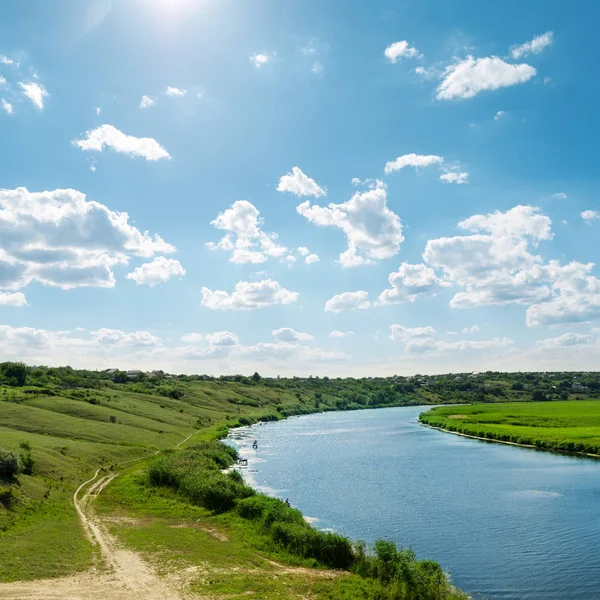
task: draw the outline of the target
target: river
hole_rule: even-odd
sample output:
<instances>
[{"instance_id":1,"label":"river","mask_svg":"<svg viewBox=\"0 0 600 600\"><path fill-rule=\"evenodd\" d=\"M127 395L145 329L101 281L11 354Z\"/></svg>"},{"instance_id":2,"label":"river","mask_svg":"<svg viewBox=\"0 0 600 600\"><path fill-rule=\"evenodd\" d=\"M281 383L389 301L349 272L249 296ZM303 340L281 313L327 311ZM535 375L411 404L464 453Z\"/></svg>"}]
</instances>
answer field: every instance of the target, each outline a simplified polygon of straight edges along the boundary
<instances>
[{"instance_id":1,"label":"river","mask_svg":"<svg viewBox=\"0 0 600 600\"><path fill-rule=\"evenodd\" d=\"M418 416L426 407L397 408L317 414L235 430L229 439L250 462L244 476L257 489L289 501L314 521L316 528L334 530L352 538L372 542L379 538L392 539L400 545L412 547L419 557L434 559L450 572L453 583L476 598L495 600L591 600L600 598L600 461L483 442L433 430L418 424ZM252 441L257 440L258 450L252 449Z\"/></svg>"}]
</instances>

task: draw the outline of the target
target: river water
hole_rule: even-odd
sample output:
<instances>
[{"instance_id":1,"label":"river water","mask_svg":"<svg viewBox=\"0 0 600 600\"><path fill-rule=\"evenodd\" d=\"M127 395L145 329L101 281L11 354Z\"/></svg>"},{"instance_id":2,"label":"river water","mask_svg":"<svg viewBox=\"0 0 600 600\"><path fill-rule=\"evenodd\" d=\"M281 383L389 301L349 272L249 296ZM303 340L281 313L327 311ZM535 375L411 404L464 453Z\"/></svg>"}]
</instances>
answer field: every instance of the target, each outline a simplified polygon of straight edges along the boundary
<instances>
[{"instance_id":1,"label":"river water","mask_svg":"<svg viewBox=\"0 0 600 600\"><path fill-rule=\"evenodd\" d=\"M229 439L250 462L244 474L255 488L290 502L313 520L316 528L334 530L352 538L372 542L379 538L392 539L402 546L411 547L419 557L434 559L450 572L454 584L476 597L495 600L600 600L600 461L559 455L469 439L420 426L416 420L423 407L396 408L317 414L235 430ZM252 449L252 441L257 440L258 450Z\"/></svg>"}]
</instances>

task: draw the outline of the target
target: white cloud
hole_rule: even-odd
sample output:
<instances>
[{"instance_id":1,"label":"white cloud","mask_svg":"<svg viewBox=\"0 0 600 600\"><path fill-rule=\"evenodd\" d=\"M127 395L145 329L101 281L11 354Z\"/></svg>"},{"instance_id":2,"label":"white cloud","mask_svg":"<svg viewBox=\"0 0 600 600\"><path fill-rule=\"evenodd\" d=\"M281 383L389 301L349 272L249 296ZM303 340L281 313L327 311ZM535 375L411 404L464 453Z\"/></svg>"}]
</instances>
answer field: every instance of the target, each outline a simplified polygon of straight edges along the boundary
<instances>
[{"instance_id":1,"label":"white cloud","mask_svg":"<svg viewBox=\"0 0 600 600\"><path fill-rule=\"evenodd\" d=\"M440 180L446 182L444 183L464 184L468 183L469 172L448 172L443 174L439 178Z\"/></svg>"},{"instance_id":2,"label":"white cloud","mask_svg":"<svg viewBox=\"0 0 600 600\"><path fill-rule=\"evenodd\" d=\"M126 278L135 281L137 285L147 285L151 287L167 281L172 277L182 277L186 272L178 260L170 259L161 256L155 258L152 262L146 263L136 268L131 272L126 275Z\"/></svg>"},{"instance_id":3,"label":"white cloud","mask_svg":"<svg viewBox=\"0 0 600 600\"><path fill-rule=\"evenodd\" d=\"M96 107L95 111L97 116L101 114L101 109L100 107Z\"/></svg>"},{"instance_id":4,"label":"white cloud","mask_svg":"<svg viewBox=\"0 0 600 600\"><path fill-rule=\"evenodd\" d=\"M159 338L146 331L138 331L130 333L126 333L120 330L102 328L98 330L90 332L92 339L100 344L107 345L117 345L121 346L125 345L140 346L157 346L160 342Z\"/></svg>"},{"instance_id":5,"label":"white cloud","mask_svg":"<svg viewBox=\"0 0 600 600\"><path fill-rule=\"evenodd\" d=\"M155 101L153 99L146 95L144 95L141 99L140 103L139 104L139 108L144 109L148 108L154 105Z\"/></svg>"},{"instance_id":6,"label":"white cloud","mask_svg":"<svg viewBox=\"0 0 600 600\"><path fill-rule=\"evenodd\" d=\"M263 53L257 53L249 57L249 60L253 63L256 68L260 68L261 67L271 60L271 56L267 54Z\"/></svg>"},{"instance_id":7,"label":"white cloud","mask_svg":"<svg viewBox=\"0 0 600 600\"><path fill-rule=\"evenodd\" d=\"M300 168L294 166L291 172L281 177L276 191L285 192L290 192L298 196L308 196L319 197L327 195L326 189L319 186L315 180L304 174Z\"/></svg>"},{"instance_id":8,"label":"white cloud","mask_svg":"<svg viewBox=\"0 0 600 600\"><path fill-rule=\"evenodd\" d=\"M496 121L497 121L503 118L507 115L506 111L500 110L495 114L494 119Z\"/></svg>"},{"instance_id":9,"label":"white cloud","mask_svg":"<svg viewBox=\"0 0 600 600\"><path fill-rule=\"evenodd\" d=\"M28 305L24 294L20 292L11 293L9 292L0 292L0 306L5 306L20 307Z\"/></svg>"},{"instance_id":10,"label":"white cloud","mask_svg":"<svg viewBox=\"0 0 600 600\"><path fill-rule=\"evenodd\" d=\"M478 325L473 325L472 327L468 328L464 328L462 331L462 333L467 334L476 333L480 331L480 329Z\"/></svg>"},{"instance_id":11,"label":"white cloud","mask_svg":"<svg viewBox=\"0 0 600 600\"><path fill-rule=\"evenodd\" d=\"M390 62L395 63L400 59L405 58L415 58L420 56L420 54L416 48L410 46L406 40L404 40L393 43L385 49L384 54L385 56Z\"/></svg>"},{"instance_id":12,"label":"white cloud","mask_svg":"<svg viewBox=\"0 0 600 600\"><path fill-rule=\"evenodd\" d=\"M0 76L0 85L4 85L6 83L6 79L2 76Z\"/></svg>"},{"instance_id":13,"label":"white cloud","mask_svg":"<svg viewBox=\"0 0 600 600\"><path fill-rule=\"evenodd\" d=\"M451 307L464 308L485 304L530 303L550 296L550 289L541 282L541 274L532 268L541 262L541 258L530 253L529 246L552 238L551 220L537 209L530 206L517 206L505 212L497 212L486 215L476 215L459 223L459 227L474 233L470 235L435 239L427 242L423 256L426 263L433 268L442 270L446 281L463 286L466 291L457 293L451 301Z\"/></svg>"},{"instance_id":14,"label":"white cloud","mask_svg":"<svg viewBox=\"0 0 600 600\"><path fill-rule=\"evenodd\" d=\"M418 338L408 340L405 346L405 351L410 354L446 353L476 351L486 351L506 349L514 344L513 340L509 338L494 338L490 340L475 341L473 340L461 340L454 342L450 342L438 341L431 338Z\"/></svg>"},{"instance_id":15,"label":"white cloud","mask_svg":"<svg viewBox=\"0 0 600 600\"><path fill-rule=\"evenodd\" d=\"M104 147L110 148L117 152L128 154L132 156L139 156L144 158L149 161L156 161L164 158L169 159L170 157L169 153L153 138L139 138L123 133L112 125L104 124L86 133L87 137L81 140L76 140L73 142L76 146L85 151L95 151L102 152Z\"/></svg>"},{"instance_id":16,"label":"white cloud","mask_svg":"<svg viewBox=\"0 0 600 600\"><path fill-rule=\"evenodd\" d=\"M19 63L15 63L15 61L4 55L0 55L0 63L8 65L19 66Z\"/></svg>"},{"instance_id":17,"label":"white cloud","mask_svg":"<svg viewBox=\"0 0 600 600\"><path fill-rule=\"evenodd\" d=\"M319 61L315 61L312 66L311 68L311 72L318 75L319 74L323 73L324 69L324 68L323 64Z\"/></svg>"},{"instance_id":18,"label":"white cloud","mask_svg":"<svg viewBox=\"0 0 600 600\"><path fill-rule=\"evenodd\" d=\"M31 82L23 83L25 82L19 82L18 84L21 89L24 96L25 96L41 111L44 107L44 100L49 94L45 88L41 83Z\"/></svg>"},{"instance_id":19,"label":"white cloud","mask_svg":"<svg viewBox=\"0 0 600 600\"><path fill-rule=\"evenodd\" d=\"M247 282L241 281L236 284L234 291L230 294L226 291L218 290L213 291L206 287L202 287L202 305L213 310L249 310L278 304L285 305L298 301L299 296L298 292L293 292L281 287L279 283L270 279L254 282Z\"/></svg>"},{"instance_id":20,"label":"white cloud","mask_svg":"<svg viewBox=\"0 0 600 600\"><path fill-rule=\"evenodd\" d=\"M226 331L221 331L210 334L206 334L205 338L211 346L222 347L233 346L239 344L239 340L237 336L233 333Z\"/></svg>"},{"instance_id":21,"label":"white cloud","mask_svg":"<svg viewBox=\"0 0 600 600\"><path fill-rule=\"evenodd\" d=\"M143 233L129 223L129 216L125 213L114 212L99 202L88 201L83 193L71 189L40 192L29 192L25 187L12 190L0 190L0 288L15 290L26 286L33 281L65 289L86 286L112 287L116 284L112 268L118 264L127 264L131 256L147 257L175 251L175 247L167 243L158 235L151 236L147 231Z\"/></svg>"},{"instance_id":22,"label":"white cloud","mask_svg":"<svg viewBox=\"0 0 600 600\"><path fill-rule=\"evenodd\" d=\"M301 246L296 249L299 255L303 257L305 257L309 255L310 253L309 249L307 247Z\"/></svg>"},{"instance_id":23,"label":"white cloud","mask_svg":"<svg viewBox=\"0 0 600 600\"><path fill-rule=\"evenodd\" d=\"M443 157L435 155L418 155L414 153L404 155L400 156L393 161L388 161L385 166L384 170L386 175L409 166L414 167L417 169L436 164L440 165L444 161Z\"/></svg>"},{"instance_id":24,"label":"white cloud","mask_svg":"<svg viewBox=\"0 0 600 600\"><path fill-rule=\"evenodd\" d=\"M349 336L354 334L354 332L353 331L349 331L343 332L338 330L334 330L330 332L329 337L332 339L343 339Z\"/></svg>"},{"instance_id":25,"label":"white cloud","mask_svg":"<svg viewBox=\"0 0 600 600\"><path fill-rule=\"evenodd\" d=\"M284 342L291 342L308 341L313 340L313 336L309 334L305 333L298 332L291 328L284 327L272 331L272 335L277 341Z\"/></svg>"},{"instance_id":26,"label":"white cloud","mask_svg":"<svg viewBox=\"0 0 600 600\"><path fill-rule=\"evenodd\" d=\"M348 310L363 309L368 309L371 305L368 299L368 291L357 291L355 292L345 292L334 296L328 300L325 305L325 311L337 313Z\"/></svg>"},{"instance_id":27,"label":"white cloud","mask_svg":"<svg viewBox=\"0 0 600 600\"><path fill-rule=\"evenodd\" d=\"M309 254L309 255L305 257L305 263L308 264L312 264L316 262L319 262L319 258L318 255L314 254Z\"/></svg>"},{"instance_id":28,"label":"white cloud","mask_svg":"<svg viewBox=\"0 0 600 600\"><path fill-rule=\"evenodd\" d=\"M436 334L436 330L430 326L411 328L407 328L398 324L394 324L390 326L390 334L389 338L393 341L418 339L425 338L429 338Z\"/></svg>"},{"instance_id":29,"label":"white cloud","mask_svg":"<svg viewBox=\"0 0 600 600\"><path fill-rule=\"evenodd\" d=\"M401 219L387 207L387 193L384 185L378 182L377 187L361 193L357 191L348 202L340 204L331 203L326 207L311 205L308 200L297 206L297 212L318 226L340 228L346 235L349 248L338 256L342 266L348 267L372 263L377 260L391 257L398 253L403 239Z\"/></svg>"},{"instance_id":30,"label":"white cloud","mask_svg":"<svg viewBox=\"0 0 600 600\"><path fill-rule=\"evenodd\" d=\"M515 59L519 59L530 54L539 54L547 47L553 43L553 31L549 31L541 35L536 36L530 41L518 46L513 46L511 49L511 56Z\"/></svg>"},{"instance_id":31,"label":"white cloud","mask_svg":"<svg viewBox=\"0 0 600 600\"><path fill-rule=\"evenodd\" d=\"M188 333L181 336L181 341L186 343L195 344L202 342L204 338L202 334L198 333L195 333L191 332L193 333Z\"/></svg>"},{"instance_id":32,"label":"white cloud","mask_svg":"<svg viewBox=\"0 0 600 600\"><path fill-rule=\"evenodd\" d=\"M568 198L568 196L566 193L562 192L559 192L552 194L552 196L551 196L553 199L564 200Z\"/></svg>"},{"instance_id":33,"label":"white cloud","mask_svg":"<svg viewBox=\"0 0 600 600\"><path fill-rule=\"evenodd\" d=\"M592 210L586 210L582 212L581 213L581 218L585 221L590 222L594 220L596 220L600 218L600 214L596 211Z\"/></svg>"},{"instance_id":34,"label":"white cloud","mask_svg":"<svg viewBox=\"0 0 600 600\"><path fill-rule=\"evenodd\" d=\"M566 333L561 336L539 340L537 343L538 348L545 350L551 350L560 348L587 345L598 342L597 338L591 335L587 334Z\"/></svg>"},{"instance_id":35,"label":"white cloud","mask_svg":"<svg viewBox=\"0 0 600 600\"><path fill-rule=\"evenodd\" d=\"M440 279L432 268L423 264L411 264L403 262L397 271L390 274L388 279L392 287L383 291L379 297L379 304L395 304L405 302L414 302L417 298L431 296L435 295L442 287L449 286L450 284Z\"/></svg>"},{"instance_id":36,"label":"white cloud","mask_svg":"<svg viewBox=\"0 0 600 600\"><path fill-rule=\"evenodd\" d=\"M205 245L212 250L218 249L232 252L230 262L241 264L248 263L261 263L267 261L269 257L281 257L287 252L287 248L277 243L278 235L274 233L266 234L261 228L263 221L260 217L260 213L253 204L245 200L238 200L231 207L220 213L211 223L215 228L227 232L218 243L209 242Z\"/></svg>"},{"instance_id":37,"label":"white cloud","mask_svg":"<svg viewBox=\"0 0 600 600\"><path fill-rule=\"evenodd\" d=\"M165 93L170 96L183 97L187 94L187 90L175 87L168 86Z\"/></svg>"},{"instance_id":38,"label":"white cloud","mask_svg":"<svg viewBox=\"0 0 600 600\"><path fill-rule=\"evenodd\" d=\"M8 102L3 98L1 100L4 111L9 115L15 114L14 113L14 108L12 104Z\"/></svg>"},{"instance_id":39,"label":"white cloud","mask_svg":"<svg viewBox=\"0 0 600 600\"><path fill-rule=\"evenodd\" d=\"M498 57L494 56L477 59L470 56L464 60L448 66L444 71L443 80L437 88L437 98L447 100L459 98L470 98L482 91L493 90L526 82L536 75L537 71L534 67L526 64L519 64L515 65L507 63Z\"/></svg>"}]
</instances>

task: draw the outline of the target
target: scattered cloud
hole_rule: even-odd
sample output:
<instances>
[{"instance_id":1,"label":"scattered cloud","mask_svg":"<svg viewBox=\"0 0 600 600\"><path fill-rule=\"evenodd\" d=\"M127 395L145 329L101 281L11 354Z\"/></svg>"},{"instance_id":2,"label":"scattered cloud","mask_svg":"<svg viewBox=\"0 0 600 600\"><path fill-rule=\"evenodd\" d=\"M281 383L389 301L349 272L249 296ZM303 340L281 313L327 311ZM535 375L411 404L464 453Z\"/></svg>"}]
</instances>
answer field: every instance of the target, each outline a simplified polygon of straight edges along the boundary
<instances>
[{"instance_id":1,"label":"scattered cloud","mask_svg":"<svg viewBox=\"0 0 600 600\"><path fill-rule=\"evenodd\" d=\"M28 98L39 110L43 110L44 106L44 100L49 94L45 88L41 83L33 82L19 82L18 84L22 91L22 94Z\"/></svg>"},{"instance_id":2,"label":"scattered cloud","mask_svg":"<svg viewBox=\"0 0 600 600\"><path fill-rule=\"evenodd\" d=\"M139 104L139 108L143 109L147 109L155 104L155 102L153 99L146 95L143 95Z\"/></svg>"},{"instance_id":3,"label":"scattered cloud","mask_svg":"<svg viewBox=\"0 0 600 600\"><path fill-rule=\"evenodd\" d=\"M272 331L272 335L277 341L286 342L291 342L308 341L313 340L313 336L309 334L305 333L298 332L291 328L284 327L279 329Z\"/></svg>"},{"instance_id":4,"label":"scattered cloud","mask_svg":"<svg viewBox=\"0 0 600 600\"><path fill-rule=\"evenodd\" d=\"M97 116L101 114L101 109L100 107L96 107L95 110Z\"/></svg>"},{"instance_id":5,"label":"scattered cloud","mask_svg":"<svg viewBox=\"0 0 600 600\"><path fill-rule=\"evenodd\" d=\"M459 184L464 184L468 183L469 172L453 172L451 171L440 175L439 179L445 183L456 184L461 185Z\"/></svg>"},{"instance_id":6,"label":"scattered cloud","mask_svg":"<svg viewBox=\"0 0 600 600\"><path fill-rule=\"evenodd\" d=\"M3 111L4 110L8 115L13 115L14 113L14 108L12 104L8 102L3 98L1 99Z\"/></svg>"},{"instance_id":7,"label":"scattered cloud","mask_svg":"<svg viewBox=\"0 0 600 600\"><path fill-rule=\"evenodd\" d=\"M249 57L249 60L253 63L256 68L260 68L271 60L271 56L265 53L257 53Z\"/></svg>"},{"instance_id":8,"label":"scattered cloud","mask_svg":"<svg viewBox=\"0 0 600 600\"><path fill-rule=\"evenodd\" d=\"M367 309L372 305L368 299L369 295L367 291L357 291L355 292L345 292L334 296L328 300L325 305L325 311L337 313L349 310L363 309Z\"/></svg>"},{"instance_id":9,"label":"scattered cloud","mask_svg":"<svg viewBox=\"0 0 600 600\"><path fill-rule=\"evenodd\" d=\"M205 338L211 346L222 347L233 346L239 344L239 339L235 334L228 331L221 331L210 334L206 334Z\"/></svg>"},{"instance_id":10,"label":"scattered cloud","mask_svg":"<svg viewBox=\"0 0 600 600\"><path fill-rule=\"evenodd\" d=\"M510 64L498 57L494 56L476 59L469 55L467 58L446 67L443 75L443 79L437 89L437 100L450 100L460 98L471 98L483 91L494 90L527 82L537 74L536 68L526 64Z\"/></svg>"},{"instance_id":11,"label":"scattered cloud","mask_svg":"<svg viewBox=\"0 0 600 600\"><path fill-rule=\"evenodd\" d=\"M168 86L166 89L165 93L170 96L180 97L184 97L187 93L187 90L185 89L174 87Z\"/></svg>"},{"instance_id":12,"label":"scattered cloud","mask_svg":"<svg viewBox=\"0 0 600 600\"><path fill-rule=\"evenodd\" d=\"M76 146L85 151L95 151L102 152L105 146L117 152L142 157L149 161L156 161L162 159L171 159L169 154L154 138L138 138L124 133L111 125L103 124L95 129L88 131L85 139L77 140L73 142Z\"/></svg>"},{"instance_id":13,"label":"scattered cloud","mask_svg":"<svg viewBox=\"0 0 600 600\"><path fill-rule=\"evenodd\" d=\"M416 58L420 56L420 54L416 48L410 46L406 40L402 40L391 44L385 49L384 54L387 59L392 63L396 63L403 58Z\"/></svg>"},{"instance_id":14,"label":"scattered cloud","mask_svg":"<svg viewBox=\"0 0 600 600\"><path fill-rule=\"evenodd\" d=\"M0 55L0 63L2 64L14 66L18 67L19 63L14 61L14 60L4 55Z\"/></svg>"},{"instance_id":15,"label":"scattered cloud","mask_svg":"<svg viewBox=\"0 0 600 600\"><path fill-rule=\"evenodd\" d=\"M304 174L300 168L294 166L291 172L281 177L276 191L285 192L290 192L298 196L312 196L316 198L327 195L326 189L318 185L315 180Z\"/></svg>"},{"instance_id":16,"label":"scattered cloud","mask_svg":"<svg viewBox=\"0 0 600 600\"><path fill-rule=\"evenodd\" d=\"M551 350L561 348L585 345L586 346L594 343L598 343L598 339L589 334L566 333L560 336L539 340L537 343L538 348L545 350Z\"/></svg>"},{"instance_id":17,"label":"scattered cloud","mask_svg":"<svg viewBox=\"0 0 600 600\"><path fill-rule=\"evenodd\" d=\"M473 325L472 327L462 329L462 333L465 334L477 333L481 330L480 329L478 325Z\"/></svg>"},{"instance_id":18,"label":"scattered cloud","mask_svg":"<svg viewBox=\"0 0 600 600\"><path fill-rule=\"evenodd\" d=\"M319 256L316 254L309 254L309 255L305 257L305 263L308 264L312 264L318 262L319 262Z\"/></svg>"},{"instance_id":19,"label":"scattered cloud","mask_svg":"<svg viewBox=\"0 0 600 600\"><path fill-rule=\"evenodd\" d=\"M327 206L312 205L307 200L296 207L297 212L315 225L323 227L336 227L342 230L347 237L348 249L339 255L339 262L344 267L351 267L364 264L371 264L377 260L391 257L398 253L404 239L401 220L387 205L387 191L382 183L378 182L376 187L363 192L356 192L348 202L337 204L331 203Z\"/></svg>"},{"instance_id":20,"label":"scattered cloud","mask_svg":"<svg viewBox=\"0 0 600 600\"><path fill-rule=\"evenodd\" d=\"M334 330L330 332L329 337L332 339L342 339L346 338L351 335L355 335L353 331L347 331L345 332L337 330Z\"/></svg>"},{"instance_id":21,"label":"scattered cloud","mask_svg":"<svg viewBox=\"0 0 600 600\"><path fill-rule=\"evenodd\" d=\"M395 171L402 169L409 166L418 169L433 165L438 165L444 162L443 157L435 155L418 155L414 153L404 155L400 156L393 161L388 161L385 166L384 170L386 174L390 174Z\"/></svg>"},{"instance_id":22,"label":"scattered cloud","mask_svg":"<svg viewBox=\"0 0 600 600\"><path fill-rule=\"evenodd\" d=\"M398 324L390 325L390 338L392 341L416 339L417 338L428 338L433 336L437 332L434 328L430 326L411 328L407 328Z\"/></svg>"},{"instance_id":23,"label":"scattered cloud","mask_svg":"<svg viewBox=\"0 0 600 600\"><path fill-rule=\"evenodd\" d=\"M583 220L589 223L590 222L594 220L596 220L600 218L600 214L596 211L592 210L584 210L586 211L582 211L580 215Z\"/></svg>"},{"instance_id":24,"label":"scattered cloud","mask_svg":"<svg viewBox=\"0 0 600 600\"><path fill-rule=\"evenodd\" d=\"M12 190L0 190L0 289L17 290L34 281L63 289L92 286L97 287L112 287L116 284L112 268L117 265L126 265L132 256L148 258L154 255L175 252L175 247L165 242L160 236L142 232L129 223L129 215L111 210L101 203L92 200L88 201L83 193L70 189L39 192L29 192L25 187Z\"/></svg>"},{"instance_id":25,"label":"scattered cloud","mask_svg":"<svg viewBox=\"0 0 600 600\"><path fill-rule=\"evenodd\" d=\"M186 271L178 260L170 259L161 256L155 258L152 262L146 263L136 268L131 272L126 275L126 278L134 281L138 285L147 285L151 287L167 281L171 278L176 276L181 277L185 275Z\"/></svg>"},{"instance_id":26,"label":"scattered cloud","mask_svg":"<svg viewBox=\"0 0 600 600\"><path fill-rule=\"evenodd\" d=\"M513 46L511 49L511 54L512 58L517 59L527 56L530 54L539 54L547 47L553 44L553 31L549 31L535 37L530 41L518 46Z\"/></svg>"},{"instance_id":27,"label":"scattered cloud","mask_svg":"<svg viewBox=\"0 0 600 600\"><path fill-rule=\"evenodd\" d=\"M198 333L188 333L181 336L181 341L186 343L195 344L202 342L204 338L202 334Z\"/></svg>"},{"instance_id":28,"label":"scattered cloud","mask_svg":"<svg viewBox=\"0 0 600 600\"><path fill-rule=\"evenodd\" d=\"M16 292L12 293L8 292L0 292L0 306L5 306L20 307L28 305L24 294L20 292Z\"/></svg>"},{"instance_id":29,"label":"scattered cloud","mask_svg":"<svg viewBox=\"0 0 600 600\"><path fill-rule=\"evenodd\" d=\"M218 290L214 291L206 287L202 287L202 306L215 310L249 310L278 304L285 305L298 301L299 296L298 292L293 292L281 287L278 282L269 279L256 282L249 282L241 281L236 284L234 291L230 294L226 291Z\"/></svg>"},{"instance_id":30,"label":"scattered cloud","mask_svg":"<svg viewBox=\"0 0 600 600\"><path fill-rule=\"evenodd\" d=\"M559 192L552 194L551 198L559 200L564 200L568 198L568 196L566 193L562 192Z\"/></svg>"},{"instance_id":31,"label":"scattered cloud","mask_svg":"<svg viewBox=\"0 0 600 600\"><path fill-rule=\"evenodd\" d=\"M322 74L324 70L324 68L323 64L319 61L315 61L312 66L310 71L314 74Z\"/></svg>"},{"instance_id":32,"label":"scattered cloud","mask_svg":"<svg viewBox=\"0 0 600 600\"><path fill-rule=\"evenodd\" d=\"M405 346L405 352L412 354L435 354L461 352L476 351L480 352L483 351L502 350L511 347L515 342L509 338L496 338L489 340L476 341L472 340L460 340L453 342L447 342L435 340L432 338L418 338L408 340Z\"/></svg>"},{"instance_id":33,"label":"scattered cloud","mask_svg":"<svg viewBox=\"0 0 600 600\"><path fill-rule=\"evenodd\" d=\"M499 120L504 118L507 116L507 112L502 110L498 110L494 117L495 122L496 121L500 121Z\"/></svg>"},{"instance_id":34,"label":"scattered cloud","mask_svg":"<svg viewBox=\"0 0 600 600\"><path fill-rule=\"evenodd\" d=\"M269 257L282 257L289 250L277 243L277 234L273 233L267 234L261 230L263 221L260 217L260 213L253 204L245 200L238 200L228 209L220 213L211 223L214 228L227 232L218 243L209 242L205 245L212 250L223 250L231 252L230 262L241 264L248 263L261 263L267 261Z\"/></svg>"},{"instance_id":35,"label":"scattered cloud","mask_svg":"<svg viewBox=\"0 0 600 600\"><path fill-rule=\"evenodd\" d=\"M449 283L439 278L431 267L423 264L411 264L403 262L397 271L390 274L388 278L392 288L384 290L380 295L378 301L380 305L395 304L406 302L413 302L419 298L424 297L430 297L436 295L441 288L449 286Z\"/></svg>"}]
</instances>

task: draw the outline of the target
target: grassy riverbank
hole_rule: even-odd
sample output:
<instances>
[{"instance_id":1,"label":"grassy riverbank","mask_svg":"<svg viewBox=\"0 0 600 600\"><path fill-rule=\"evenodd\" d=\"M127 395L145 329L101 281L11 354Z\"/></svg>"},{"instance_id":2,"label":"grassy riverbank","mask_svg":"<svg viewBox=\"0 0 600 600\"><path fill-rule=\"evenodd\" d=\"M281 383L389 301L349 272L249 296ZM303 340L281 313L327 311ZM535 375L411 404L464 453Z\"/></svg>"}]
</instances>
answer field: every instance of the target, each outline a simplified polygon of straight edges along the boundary
<instances>
[{"instance_id":1,"label":"grassy riverbank","mask_svg":"<svg viewBox=\"0 0 600 600\"><path fill-rule=\"evenodd\" d=\"M455 407L438 407L421 414L420 419L422 423L447 430L492 440L516 443L546 450L600 454L600 401L560 401L553 402L509 403L489 405L475 405Z\"/></svg>"}]
</instances>

